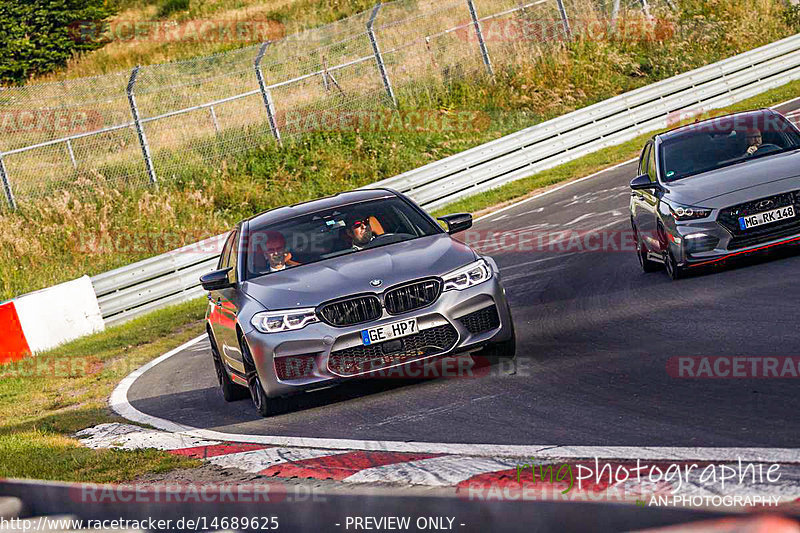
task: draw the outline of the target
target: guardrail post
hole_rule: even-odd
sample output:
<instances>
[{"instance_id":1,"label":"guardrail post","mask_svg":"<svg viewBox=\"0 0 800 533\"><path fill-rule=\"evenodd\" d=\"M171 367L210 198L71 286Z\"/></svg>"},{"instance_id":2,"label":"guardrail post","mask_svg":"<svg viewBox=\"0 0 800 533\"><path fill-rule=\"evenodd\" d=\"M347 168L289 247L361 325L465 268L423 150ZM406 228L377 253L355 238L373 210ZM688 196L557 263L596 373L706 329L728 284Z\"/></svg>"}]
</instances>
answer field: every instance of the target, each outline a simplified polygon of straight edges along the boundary
<instances>
[{"instance_id":1,"label":"guardrail post","mask_svg":"<svg viewBox=\"0 0 800 533\"><path fill-rule=\"evenodd\" d=\"M558 7L562 20L563 26L567 40L572 40L572 35L568 17L564 5L563 0L557 0Z\"/></svg>"},{"instance_id":2,"label":"guardrail post","mask_svg":"<svg viewBox=\"0 0 800 533\"><path fill-rule=\"evenodd\" d=\"M367 24L367 31L373 50L379 71L387 94L393 106L397 108L397 102L391 83L390 79L386 70L382 55L374 30L374 22L383 4L379 2L373 9L371 16Z\"/></svg>"},{"instance_id":3,"label":"guardrail post","mask_svg":"<svg viewBox=\"0 0 800 533\"><path fill-rule=\"evenodd\" d=\"M126 91L131 109L131 111L145 163L146 168L151 184L157 185L157 180L145 131L142 124L138 110L134 90L140 68L140 66L136 66L132 71Z\"/></svg>"},{"instance_id":4,"label":"guardrail post","mask_svg":"<svg viewBox=\"0 0 800 533\"><path fill-rule=\"evenodd\" d=\"M280 131L275 117L274 104L269 90L266 85L261 67L261 62L270 43L269 41L263 43L260 48L254 63L254 67L262 96L267 113L270 129L272 134L281 146L282 142Z\"/></svg>"},{"instance_id":5,"label":"guardrail post","mask_svg":"<svg viewBox=\"0 0 800 533\"><path fill-rule=\"evenodd\" d=\"M3 187L5 194L7 200L12 210L16 210L17 206L13 192L10 183L6 169L3 159L3 155L4 154L0 153L0 177L2 180Z\"/></svg>"},{"instance_id":6,"label":"guardrail post","mask_svg":"<svg viewBox=\"0 0 800 533\"><path fill-rule=\"evenodd\" d=\"M486 44L484 39L480 22L478 18L477 11L473 0L467 0L468 7L477 36L479 45L484 63L490 76L494 75L493 69Z\"/></svg>"}]
</instances>

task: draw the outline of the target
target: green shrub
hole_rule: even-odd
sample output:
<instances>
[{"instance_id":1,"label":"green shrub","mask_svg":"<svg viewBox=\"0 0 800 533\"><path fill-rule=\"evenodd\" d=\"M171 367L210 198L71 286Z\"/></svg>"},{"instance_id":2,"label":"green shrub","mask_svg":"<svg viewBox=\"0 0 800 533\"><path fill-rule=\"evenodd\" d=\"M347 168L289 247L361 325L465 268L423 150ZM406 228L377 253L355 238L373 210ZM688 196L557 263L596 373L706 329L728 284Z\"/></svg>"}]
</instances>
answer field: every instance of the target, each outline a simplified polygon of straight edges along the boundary
<instances>
[{"instance_id":1,"label":"green shrub","mask_svg":"<svg viewBox=\"0 0 800 533\"><path fill-rule=\"evenodd\" d=\"M800 4L794 4L796 5L788 4L783 13L783 17L786 24L790 27L796 31L800 32Z\"/></svg>"},{"instance_id":2,"label":"green shrub","mask_svg":"<svg viewBox=\"0 0 800 533\"><path fill-rule=\"evenodd\" d=\"M89 28L99 28L103 21L113 13L103 0L0 0L0 82L4 84L20 84L34 76L50 72L64 65L75 54L96 49L104 44L99 37L100 31L83 31Z\"/></svg>"},{"instance_id":3,"label":"green shrub","mask_svg":"<svg viewBox=\"0 0 800 533\"><path fill-rule=\"evenodd\" d=\"M167 17L172 14L181 11L185 11L189 9L190 0L165 0L159 5L158 17L162 18Z\"/></svg>"}]
</instances>

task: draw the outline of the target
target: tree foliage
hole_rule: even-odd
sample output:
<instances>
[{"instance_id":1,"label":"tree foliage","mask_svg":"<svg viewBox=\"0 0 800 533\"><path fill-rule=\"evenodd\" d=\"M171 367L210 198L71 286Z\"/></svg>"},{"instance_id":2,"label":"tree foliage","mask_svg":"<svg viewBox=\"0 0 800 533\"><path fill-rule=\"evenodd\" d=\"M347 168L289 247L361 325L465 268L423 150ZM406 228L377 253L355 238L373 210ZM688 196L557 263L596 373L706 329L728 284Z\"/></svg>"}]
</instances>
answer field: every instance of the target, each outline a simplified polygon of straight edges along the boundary
<instances>
[{"instance_id":1,"label":"tree foliage","mask_svg":"<svg viewBox=\"0 0 800 533\"><path fill-rule=\"evenodd\" d=\"M47 73L63 66L75 54L96 49L105 43L96 37L102 32L83 32L87 26L100 26L106 18L112 14L112 8L103 0L0 0L0 84L20 84L34 76Z\"/></svg>"}]
</instances>

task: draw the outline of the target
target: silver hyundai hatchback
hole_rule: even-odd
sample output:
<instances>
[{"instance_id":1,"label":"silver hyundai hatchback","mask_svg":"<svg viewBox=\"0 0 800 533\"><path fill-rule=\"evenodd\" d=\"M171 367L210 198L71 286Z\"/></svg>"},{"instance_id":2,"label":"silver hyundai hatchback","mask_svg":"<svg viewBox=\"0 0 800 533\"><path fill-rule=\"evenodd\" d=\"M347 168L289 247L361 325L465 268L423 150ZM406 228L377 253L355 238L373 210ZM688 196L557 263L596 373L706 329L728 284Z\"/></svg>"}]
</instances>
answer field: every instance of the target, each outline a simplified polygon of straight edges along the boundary
<instances>
[{"instance_id":1,"label":"silver hyundai hatchback","mask_svg":"<svg viewBox=\"0 0 800 533\"><path fill-rule=\"evenodd\" d=\"M640 158L638 175L631 183L630 213L639 262L646 273L665 268L671 279L678 279L691 269L720 263L736 257L791 244L800 244L800 131L785 117L773 110L765 109L714 118L655 135L646 145Z\"/></svg>"},{"instance_id":2,"label":"silver hyundai hatchback","mask_svg":"<svg viewBox=\"0 0 800 533\"><path fill-rule=\"evenodd\" d=\"M391 190L356 190L301 204L274 209L239 223L231 232L223 248L217 270L200 278L210 300L207 316L207 328L215 368L224 398L230 402L250 395L259 413L265 417L286 410L285 397L297 392L331 385L336 382L366 377L392 369L450 355L481 352L491 360L515 358L515 330L496 262L450 236L471 227L473 218L467 213L439 218L448 227L447 231L406 196Z\"/></svg>"}]
</instances>

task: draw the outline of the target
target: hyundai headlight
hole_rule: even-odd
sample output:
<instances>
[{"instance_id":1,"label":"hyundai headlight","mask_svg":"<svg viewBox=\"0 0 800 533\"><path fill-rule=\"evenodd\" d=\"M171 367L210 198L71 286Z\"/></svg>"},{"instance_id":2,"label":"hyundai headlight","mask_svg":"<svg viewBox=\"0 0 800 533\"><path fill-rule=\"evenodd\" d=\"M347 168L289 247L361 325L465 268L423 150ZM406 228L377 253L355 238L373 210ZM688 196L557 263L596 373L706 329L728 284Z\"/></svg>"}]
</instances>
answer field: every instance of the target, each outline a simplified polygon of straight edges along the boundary
<instances>
[{"instance_id":1,"label":"hyundai headlight","mask_svg":"<svg viewBox=\"0 0 800 533\"><path fill-rule=\"evenodd\" d=\"M492 268L483 258L473 263L453 271L443 276L444 284L443 291L454 290L462 290L479 284L489 280L492 276Z\"/></svg>"},{"instance_id":2,"label":"hyundai headlight","mask_svg":"<svg viewBox=\"0 0 800 533\"><path fill-rule=\"evenodd\" d=\"M261 333L276 333L301 329L312 323L319 321L314 308L308 308L306 309L262 312L254 315L251 321L252 325Z\"/></svg>"},{"instance_id":3,"label":"hyundai headlight","mask_svg":"<svg viewBox=\"0 0 800 533\"><path fill-rule=\"evenodd\" d=\"M712 213L712 209L685 205L672 202L667 203L667 204L673 217L679 221L701 219L709 217Z\"/></svg>"}]
</instances>

